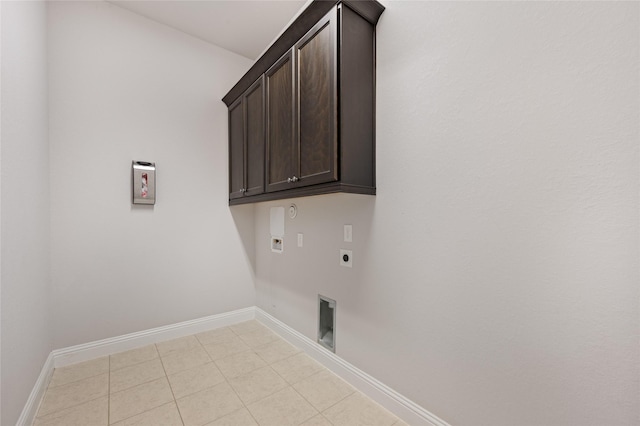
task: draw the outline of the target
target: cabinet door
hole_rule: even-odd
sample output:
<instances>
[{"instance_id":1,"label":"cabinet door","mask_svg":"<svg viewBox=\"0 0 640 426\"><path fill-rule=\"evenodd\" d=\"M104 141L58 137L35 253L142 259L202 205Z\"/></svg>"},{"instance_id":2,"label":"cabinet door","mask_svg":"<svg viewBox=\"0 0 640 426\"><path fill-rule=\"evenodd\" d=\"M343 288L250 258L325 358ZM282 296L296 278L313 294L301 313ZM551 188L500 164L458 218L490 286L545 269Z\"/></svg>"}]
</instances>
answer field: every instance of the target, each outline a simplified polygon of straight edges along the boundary
<instances>
[{"instance_id":1,"label":"cabinet door","mask_svg":"<svg viewBox=\"0 0 640 426\"><path fill-rule=\"evenodd\" d=\"M293 165L294 109L293 68L292 51L289 51L270 68L265 74L266 87L267 127L267 156L266 191L269 192L287 189L291 188L290 179L294 176Z\"/></svg>"},{"instance_id":2,"label":"cabinet door","mask_svg":"<svg viewBox=\"0 0 640 426\"><path fill-rule=\"evenodd\" d=\"M295 46L297 77L298 141L295 154L298 157L296 175L299 179L297 186L302 186L338 180L337 155L337 28L337 11L335 7L309 31Z\"/></svg>"},{"instance_id":3,"label":"cabinet door","mask_svg":"<svg viewBox=\"0 0 640 426\"><path fill-rule=\"evenodd\" d=\"M229 195L229 199L233 199L242 197L244 192L244 118L242 98L241 97L229 107Z\"/></svg>"},{"instance_id":4,"label":"cabinet door","mask_svg":"<svg viewBox=\"0 0 640 426\"><path fill-rule=\"evenodd\" d=\"M244 195L254 195L264 193L265 144L264 121L264 86L262 77L251 86L243 96L245 128L245 162L244 166L245 174L245 188Z\"/></svg>"}]
</instances>

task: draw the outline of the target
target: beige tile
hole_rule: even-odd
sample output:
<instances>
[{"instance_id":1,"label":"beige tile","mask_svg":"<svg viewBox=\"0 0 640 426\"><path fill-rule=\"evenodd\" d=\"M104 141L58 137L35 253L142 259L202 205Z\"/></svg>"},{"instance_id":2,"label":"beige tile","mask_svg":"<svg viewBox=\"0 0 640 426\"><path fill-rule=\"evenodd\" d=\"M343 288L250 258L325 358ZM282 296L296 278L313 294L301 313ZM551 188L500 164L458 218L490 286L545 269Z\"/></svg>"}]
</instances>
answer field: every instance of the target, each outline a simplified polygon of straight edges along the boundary
<instances>
[{"instance_id":1,"label":"beige tile","mask_svg":"<svg viewBox=\"0 0 640 426\"><path fill-rule=\"evenodd\" d=\"M325 417L320 414L303 423L299 426L332 426L332 425Z\"/></svg>"},{"instance_id":2,"label":"beige tile","mask_svg":"<svg viewBox=\"0 0 640 426\"><path fill-rule=\"evenodd\" d=\"M170 383L175 397L177 399L200 391L214 386L226 380L214 363L211 362L197 367L174 374L168 377Z\"/></svg>"},{"instance_id":3,"label":"beige tile","mask_svg":"<svg viewBox=\"0 0 640 426\"><path fill-rule=\"evenodd\" d=\"M209 423L205 426L258 426L258 425L253 418L246 408L242 408L211 423Z\"/></svg>"},{"instance_id":4,"label":"beige tile","mask_svg":"<svg viewBox=\"0 0 640 426\"><path fill-rule=\"evenodd\" d=\"M237 335L228 327L224 327L216 329L207 331L202 333L196 334L197 339L199 340L202 345L223 343L237 338Z\"/></svg>"},{"instance_id":5,"label":"beige tile","mask_svg":"<svg viewBox=\"0 0 640 426\"><path fill-rule=\"evenodd\" d=\"M85 379L65 385L49 388L45 394L39 409L38 416L43 416L61 410L85 403L103 396L107 396L108 392L108 374L101 374L101 375Z\"/></svg>"},{"instance_id":6,"label":"beige tile","mask_svg":"<svg viewBox=\"0 0 640 426\"><path fill-rule=\"evenodd\" d=\"M204 346L205 349L214 361L231 355L245 351L251 349L238 337L234 337L233 339L228 341L216 344L208 344Z\"/></svg>"},{"instance_id":7,"label":"beige tile","mask_svg":"<svg viewBox=\"0 0 640 426\"><path fill-rule=\"evenodd\" d=\"M37 418L32 426L108 426L108 397L101 397L92 401L70 408L52 413L46 416Z\"/></svg>"},{"instance_id":8,"label":"beige tile","mask_svg":"<svg viewBox=\"0 0 640 426\"><path fill-rule=\"evenodd\" d=\"M173 396L166 378L165 377L110 395L110 422L114 423L128 418L160 406L173 401Z\"/></svg>"},{"instance_id":9,"label":"beige tile","mask_svg":"<svg viewBox=\"0 0 640 426\"><path fill-rule=\"evenodd\" d=\"M277 340L255 348L254 351L264 360L269 364L291 357L301 350L283 340L279 339Z\"/></svg>"},{"instance_id":10,"label":"beige tile","mask_svg":"<svg viewBox=\"0 0 640 426\"><path fill-rule=\"evenodd\" d=\"M319 413L301 396L292 387L288 387L283 390L269 396L255 403L251 404L247 407L253 416L261 426L279 426L298 425L310 419Z\"/></svg>"},{"instance_id":11,"label":"beige tile","mask_svg":"<svg viewBox=\"0 0 640 426\"><path fill-rule=\"evenodd\" d=\"M152 360L137 364L114 371L110 372L110 393L115 393L165 376L165 372L159 358L157 358Z\"/></svg>"},{"instance_id":12,"label":"beige tile","mask_svg":"<svg viewBox=\"0 0 640 426\"><path fill-rule=\"evenodd\" d=\"M218 419L243 407L243 404L228 383L224 382L213 387L188 396L177 400L177 403L185 426L199 426Z\"/></svg>"},{"instance_id":13,"label":"beige tile","mask_svg":"<svg viewBox=\"0 0 640 426\"><path fill-rule=\"evenodd\" d=\"M266 344L280 339L276 334L268 330L264 331L263 330L259 330L243 334L239 336L249 347L254 348L261 346Z\"/></svg>"},{"instance_id":14,"label":"beige tile","mask_svg":"<svg viewBox=\"0 0 640 426\"><path fill-rule=\"evenodd\" d=\"M200 348L201 346L198 340L195 336L188 336L180 338L163 342L157 343L156 346L161 357L164 357L172 353L177 352L184 352L191 351L195 349Z\"/></svg>"},{"instance_id":15,"label":"beige tile","mask_svg":"<svg viewBox=\"0 0 640 426\"><path fill-rule=\"evenodd\" d=\"M327 409L351 394L355 391L351 386L329 371L325 370L307 378L293 385L296 390L319 411Z\"/></svg>"},{"instance_id":16,"label":"beige tile","mask_svg":"<svg viewBox=\"0 0 640 426\"><path fill-rule=\"evenodd\" d=\"M175 402L171 402L122 421L114 424L114 426L183 426L182 420L179 413Z\"/></svg>"},{"instance_id":17,"label":"beige tile","mask_svg":"<svg viewBox=\"0 0 640 426\"><path fill-rule=\"evenodd\" d=\"M234 389L242 401L247 404L257 401L278 391L288 386L287 382L282 379L274 370L267 366L258 369L246 374L233 378L229 379L229 383Z\"/></svg>"},{"instance_id":18,"label":"beige tile","mask_svg":"<svg viewBox=\"0 0 640 426\"><path fill-rule=\"evenodd\" d=\"M236 377L262 367L266 366L266 363L256 354L252 351L246 351L224 358L215 361L216 364L225 377L229 378Z\"/></svg>"},{"instance_id":19,"label":"beige tile","mask_svg":"<svg viewBox=\"0 0 640 426\"><path fill-rule=\"evenodd\" d=\"M255 320L250 320L252 321L248 321L232 325L229 328L233 330L236 334L240 335L252 332L259 331L269 331L269 329L265 326L259 322Z\"/></svg>"},{"instance_id":20,"label":"beige tile","mask_svg":"<svg viewBox=\"0 0 640 426\"><path fill-rule=\"evenodd\" d=\"M49 385L50 388L67 384L109 372L109 358L107 357L100 358L60 368L55 369Z\"/></svg>"},{"instance_id":21,"label":"beige tile","mask_svg":"<svg viewBox=\"0 0 640 426\"><path fill-rule=\"evenodd\" d=\"M305 378L315 374L325 368L323 366L304 353L301 353L277 362L271 365L272 368L285 379L288 383L292 384L296 383Z\"/></svg>"},{"instance_id":22,"label":"beige tile","mask_svg":"<svg viewBox=\"0 0 640 426\"><path fill-rule=\"evenodd\" d=\"M208 354L201 346L196 349L186 352L173 353L162 358L162 363L168 376L194 367L208 363L212 361Z\"/></svg>"},{"instance_id":23,"label":"beige tile","mask_svg":"<svg viewBox=\"0 0 640 426\"><path fill-rule=\"evenodd\" d=\"M362 425L385 426L390 426L400 420L382 407L359 392L358 391L326 410L322 413L333 425L340 426Z\"/></svg>"},{"instance_id":24,"label":"beige tile","mask_svg":"<svg viewBox=\"0 0 640 426\"><path fill-rule=\"evenodd\" d=\"M111 371L114 371L126 367L154 359L159 357L159 355L155 345L150 345L111 355L110 363Z\"/></svg>"}]
</instances>

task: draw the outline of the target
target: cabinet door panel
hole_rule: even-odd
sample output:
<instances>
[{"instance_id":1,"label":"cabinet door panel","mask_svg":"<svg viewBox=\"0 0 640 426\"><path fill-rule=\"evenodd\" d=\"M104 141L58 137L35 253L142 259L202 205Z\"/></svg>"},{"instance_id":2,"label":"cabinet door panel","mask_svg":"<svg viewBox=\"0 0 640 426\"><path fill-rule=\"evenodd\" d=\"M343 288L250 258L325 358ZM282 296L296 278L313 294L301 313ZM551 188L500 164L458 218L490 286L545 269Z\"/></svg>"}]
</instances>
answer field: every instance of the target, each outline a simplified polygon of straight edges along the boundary
<instances>
[{"instance_id":1,"label":"cabinet door panel","mask_svg":"<svg viewBox=\"0 0 640 426\"><path fill-rule=\"evenodd\" d=\"M337 95L336 48L337 33L336 12L333 11L324 18L296 45L298 86L299 166L297 175L301 179L298 185L307 185L337 180L337 141L336 122L337 118L336 99Z\"/></svg>"},{"instance_id":2,"label":"cabinet door panel","mask_svg":"<svg viewBox=\"0 0 640 426\"><path fill-rule=\"evenodd\" d=\"M242 97L229 107L229 199L239 198L243 196L244 180L244 123Z\"/></svg>"},{"instance_id":3,"label":"cabinet door panel","mask_svg":"<svg viewBox=\"0 0 640 426\"><path fill-rule=\"evenodd\" d=\"M246 169L246 190L245 195L252 195L259 194L264 192L264 170L265 166L264 125L264 103L263 80L259 79L252 87L248 89L247 93L244 97L246 130L246 161L245 165Z\"/></svg>"},{"instance_id":4,"label":"cabinet door panel","mask_svg":"<svg viewBox=\"0 0 640 426\"><path fill-rule=\"evenodd\" d=\"M265 74L267 91L267 175L267 192L287 189L292 186L287 180L293 176L293 155L292 151L294 130L294 123L293 116L294 112L293 95L293 64L291 51L282 58Z\"/></svg>"}]
</instances>

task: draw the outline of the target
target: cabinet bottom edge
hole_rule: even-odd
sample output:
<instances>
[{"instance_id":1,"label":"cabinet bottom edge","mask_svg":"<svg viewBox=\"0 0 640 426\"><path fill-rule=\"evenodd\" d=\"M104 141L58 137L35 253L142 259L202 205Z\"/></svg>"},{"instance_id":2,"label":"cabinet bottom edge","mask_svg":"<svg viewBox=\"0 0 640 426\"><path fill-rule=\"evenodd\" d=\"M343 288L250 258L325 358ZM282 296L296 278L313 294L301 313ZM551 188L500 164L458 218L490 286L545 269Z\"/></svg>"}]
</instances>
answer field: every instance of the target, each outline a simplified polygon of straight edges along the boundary
<instances>
[{"instance_id":1,"label":"cabinet bottom edge","mask_svg":"<svg viewBox=\"0 0 640 426\"><path fill-rule=\"evenodd\" d=\"M347 193L369 195L376 195L376 187L371 187L342 184L337 185L334 184L326 186L316 186L312 187L266 193L238 198L229 199L229 206L244 204L254 203L284 199L339 193Z\"/></svg>"}]
</instances>

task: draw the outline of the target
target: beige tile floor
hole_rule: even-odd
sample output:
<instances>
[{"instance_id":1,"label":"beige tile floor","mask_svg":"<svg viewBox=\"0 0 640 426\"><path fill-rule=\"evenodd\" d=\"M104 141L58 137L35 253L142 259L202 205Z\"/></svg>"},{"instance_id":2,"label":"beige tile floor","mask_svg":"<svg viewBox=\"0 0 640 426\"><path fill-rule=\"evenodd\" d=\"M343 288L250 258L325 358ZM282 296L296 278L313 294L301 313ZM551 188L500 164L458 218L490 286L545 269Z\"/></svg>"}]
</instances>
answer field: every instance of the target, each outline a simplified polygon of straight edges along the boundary
<instances>
[{"instance_id":1,"label":"beige tile floor","mask_svg":"<svg viewBox=\"0 0 640 426\"><path fill-rule=\"evenodd\" d=\"M88 426L109 425L126 426L141 425L155 426L310 425L406 425L396 417L349 385L295 347L290 345L256 320L242 323L57 369L42 400L34 426Z\"/></svg>"}]
</instances>

